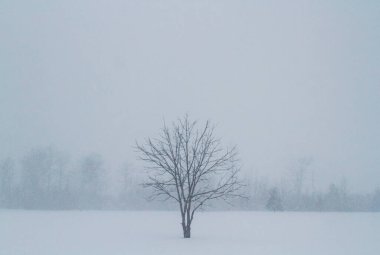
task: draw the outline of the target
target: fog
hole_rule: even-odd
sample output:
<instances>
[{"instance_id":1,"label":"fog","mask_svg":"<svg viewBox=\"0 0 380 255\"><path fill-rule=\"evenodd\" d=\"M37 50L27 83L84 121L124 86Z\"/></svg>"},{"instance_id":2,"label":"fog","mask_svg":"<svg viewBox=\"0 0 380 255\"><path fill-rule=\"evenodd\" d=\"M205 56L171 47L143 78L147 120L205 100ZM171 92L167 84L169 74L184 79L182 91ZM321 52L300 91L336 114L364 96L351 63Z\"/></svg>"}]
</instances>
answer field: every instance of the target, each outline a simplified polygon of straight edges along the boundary
<instances>
[{"instance_id":1,"label":"fog","mask_svg":"<svg viewBox=\"0 0 380 255\"><path fill-rule=\"evenodd\" d=\"M323 190L331 183L347 179L350 191L369 192L380 186L380 3L376 1L294 1L290 2L270 1L145 1L1 1L0 11L0 158L10 157L18 159L33 148L52 146L68 152L73 159L93 152L102 154L109 169L118 169L126 162L137 170L141 167L134 148L135 142L157 134L164 121L171 122L187 113L193 118L202 121L209 119L217 126L216 131L226 145L237 144L244 171L265 176L278 181L302 158L311 158L316 185Z\"/></svg>"}]
</instances>

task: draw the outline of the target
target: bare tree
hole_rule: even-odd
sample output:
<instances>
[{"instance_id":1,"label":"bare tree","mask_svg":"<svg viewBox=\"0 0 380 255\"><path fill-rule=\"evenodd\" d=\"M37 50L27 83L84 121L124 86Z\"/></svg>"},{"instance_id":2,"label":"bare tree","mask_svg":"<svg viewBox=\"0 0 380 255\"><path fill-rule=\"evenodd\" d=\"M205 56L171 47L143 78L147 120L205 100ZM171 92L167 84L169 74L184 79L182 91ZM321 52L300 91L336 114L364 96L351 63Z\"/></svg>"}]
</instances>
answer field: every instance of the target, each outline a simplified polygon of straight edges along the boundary
<instances>
[{"instance_id":1,"label":"bare tree","mask_svg":"<svg viewBox=\"0 0 380 255\"><path fill-rule=\"evenodd\" d=\"M68 157L65 153L52 147L42 147L33 149L25 155L21 162L22 168L20 174L21 180L20 195L21 203L24 207L29 209L52 208L61 208L65 206L65 202L64 201L68 199L66 190L63 187L63 183L67 183L68 181L67 171Z\"/></svg>"},{"instance_id":2,"label":"bare tree","mask_svg":"<svg viewBox=\"0 0 380 255\"><path fill-rule=\"evenodd\" d=\"M191 234L191 225L196 211L206 205L212 200L219 199L227 200L232 197L240 196L239 191L242 185L238 177L239 171L237 157L236 148L226 149L222 147L220 139L215 138L214 133L214 127L211 127L208 120L203 127L199 129L196 121L190 121L187 115L173 124L171 128L164 126L160 135L157 139L150 139L149 137L143 145L137 144L137 148L140 154L140 159L146 162L149 170L149 181L144 185L153 189L153 194L151 198L161 197L165 200L171 199L177 202L180 208L183 233L184 238L190 238Z\"/></svg>"},{"instance_id":3,"label":"bare tree","mask_svg":"<svg viewBox=\"0 0 380 255\"><path fill-rule=\"evenodd\" d=\"M6 158L0 162L0 207L7 207L11 205L14 186L14 182L15 172L14 161L10 158Z\"/></svg>"},{"instance_id":4,"label":"bare tree","mask_svg":"<svg viewBox=\"0 0 380 255\"><path fill-rule=\"evenodd\" d=\"M308 157L303 157L298 160L296 167L292 169L294 181L294 189L295 193L298 198L300 197L303 191L305 179L305 176L312 162L312 158Z\"/></svg>"},{"instance_id":5,"label":"bare tree","mask_svg":"<svg viewBox=\"0 0 380 255\"><path fill-rule=\"evenodd\" d=\"M80 194L80 205L83 207L89 209L100 208L103 201L102 200L103 190L105 183L104 184L105 174L104 162L101 155L96 153L92 153L84 157L81 162L80 175L80 186L79 190Z\"/></svg>"},{"instance_id":6,"label":"bare tree","mask_svg":"<svg viewBox=\"0 0 380 255\"><path fill-rule=\"evenodd\" d=\"M272 188L269 192L269 198L266 205L267 210L270 210L275 212L278 211L283 211L282 201L281 197L277 188Z\"/></svg>"}]
</instances>

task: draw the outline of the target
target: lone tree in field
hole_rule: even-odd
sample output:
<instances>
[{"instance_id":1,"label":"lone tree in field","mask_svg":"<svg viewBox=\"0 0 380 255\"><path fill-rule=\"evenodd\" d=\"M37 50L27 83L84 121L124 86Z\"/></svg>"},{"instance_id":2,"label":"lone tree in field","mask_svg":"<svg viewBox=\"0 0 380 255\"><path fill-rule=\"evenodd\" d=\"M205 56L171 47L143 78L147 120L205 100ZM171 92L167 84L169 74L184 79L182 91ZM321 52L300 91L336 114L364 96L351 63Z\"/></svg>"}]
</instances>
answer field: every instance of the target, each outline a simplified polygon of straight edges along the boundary
<instances>
[{"instance_id":1,"label":"lone tree in field","mask_svg":"<svg viewBox=\"0 0 380 255\"><path fill-rule=\"evenodd\" d=\"M140 159L146 162L149 170L149 180L144 185L153 189L152 198L160 197L166 200L169 199L175 200L179 205L181 214L183 234L184 238L190 238L191 234L191 225L196 211L206 205L212 200L221 199L226 200L233 197L240 196L238 192L242 185L238 178L237 155L235 147L230 149L222 147L220 139L214 137L214 129L208 121L201 128L196 121L190 121L187 115L169 128L165 124L159 137L155 139L148 138L143 145L137 144L137 148L140 154Z\"/></svg>"}]
</instances>

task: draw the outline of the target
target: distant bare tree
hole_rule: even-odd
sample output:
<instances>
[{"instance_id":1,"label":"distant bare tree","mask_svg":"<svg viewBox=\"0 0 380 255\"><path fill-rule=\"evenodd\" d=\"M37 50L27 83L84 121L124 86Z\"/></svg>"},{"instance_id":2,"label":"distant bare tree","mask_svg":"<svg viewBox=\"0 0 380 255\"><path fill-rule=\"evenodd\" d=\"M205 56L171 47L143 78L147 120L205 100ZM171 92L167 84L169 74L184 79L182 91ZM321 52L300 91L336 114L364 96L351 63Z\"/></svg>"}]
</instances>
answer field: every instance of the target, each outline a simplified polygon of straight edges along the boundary
<instances>
[{"instance_id":1,"label":"distant bare tree","mask_svg":"<svg viewBox=\"0 0 380 255\"><path fill-rule=\"evenodd\" d=\"M298 160L297 165L293 170L294 186L295 193L298 198L300 197L303 191L303 188L305 180L305 176L312 162L312 158L308 157L303 157Z\"/></svg>"},{"instance_id":2,"label":"distant bare tree","mask_svg":"<svg viewBox=\"0 0 380 255\"><path fill-rule=\"evenodd\" d=\"M33 149L25 155L21 162L22 169L21 170L21 184L20 191L22 195L20 203L26 208L30 209L51 208L61 208L66 204L62 201L66 198L66 192L63 188L63 183L67 183L66 168L68 162L68 158L66 154L52 147L42 147Z\"/></svg>"},{"instance_id":3,"label":"distant bare tree","mask_svg":"<svg viewBox=\"0 0 380 255\"><path fill-rule=\"evenodd\" d=\"M15 172L14 161L10 158L6 158L0 162L0 207L5 207L9 206L12 198L12 192L14 188L13 186L14 184L14 178Z\"/></svg>"},{"instance_id":4,"label":"distant bare tree","mask_svg":"<svg viewBox=\"0 0 380 255\"><path fill-rule=\"evenodd\" d=\"M278 211L283 211L282 200L277 188L272 188L269 192L269 198L266 205L267 210L270 210L275 212Z\"/></svg>"},{"instance_id":5,"label":"distant bare tree","mask_svg":"<svg viewBox=\"0 0 380 255\"><path fill-rule=\"evenodd\" d=\"M147 163L148 169L150 170L149 181L144 185L153 189L153 193L152 198L162 197L166 200L171 199L177 202L180 208L181 213L183 234L184 238L190 238L191 234L191 225L195 212L212 200L218 199L222 199L226 200L232 197L240 196L239 189L243 186L238 178L239 168L237 167L236 150L234 146L232 149L224 149L221 145L221 140L214 137L214 129L208 121L202 128L197 128L197 121L190 121L187 115L173 124L171 128L164 125L160 136L156 139L147 139L144 145L137 144L137 148L140 154L140 159Z\"/></svg>"},{"instance_id":6,"label":"distant bare tree","mask_svg":"<svg viewBox=\"0 0 380 255\"><path fill-rule=\"evenodd\" d=\"M87 209L101 208L103 190L105 183L104 184L105 174L104 162L101 154L93 153L86 156L81 160L80 179L80 206Z\"/></svg>"}]
</instances>

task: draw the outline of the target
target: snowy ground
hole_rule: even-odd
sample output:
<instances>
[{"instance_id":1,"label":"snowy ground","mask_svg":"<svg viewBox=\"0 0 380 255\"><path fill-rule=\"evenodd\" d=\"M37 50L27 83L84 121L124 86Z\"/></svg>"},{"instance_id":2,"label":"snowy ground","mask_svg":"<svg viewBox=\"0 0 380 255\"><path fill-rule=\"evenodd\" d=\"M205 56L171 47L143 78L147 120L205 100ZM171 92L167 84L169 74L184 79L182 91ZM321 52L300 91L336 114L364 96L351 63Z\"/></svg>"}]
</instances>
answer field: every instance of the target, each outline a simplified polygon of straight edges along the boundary
<instances>
[{"instance_id":1,"label":"snowy ground","mask_svg":"<svg viewBox=\"0 0 380 255\"><path fill-rule=\"evenodd\" d=\"M18 211L0 211L0 255L11 255L58 255L63 254L67 255L104 254L110 255L161 254L179 255L184 254L229 254L255 254L259 255L270 254L293 255L304 254L333 255L364 254L380 254L380 213L276 213L254 212L215 212L199 213L193 224L193 236L190 240L181 238L178 212L80 212L76 211L62 212Z\"/></svg>"}]
</instances>

